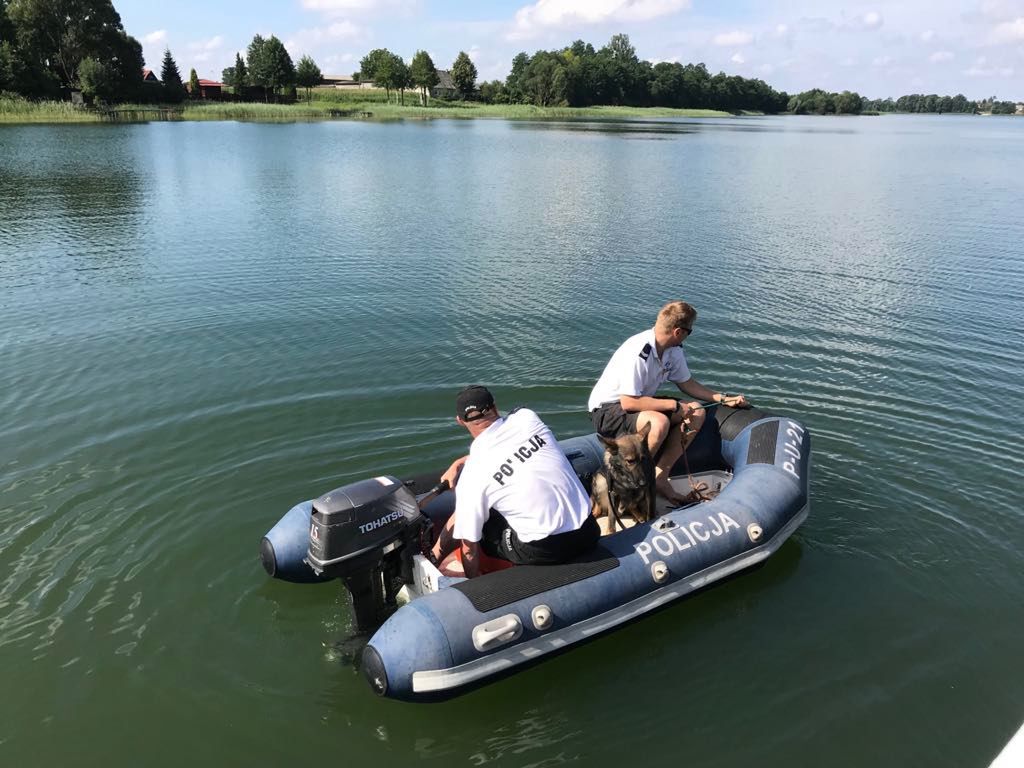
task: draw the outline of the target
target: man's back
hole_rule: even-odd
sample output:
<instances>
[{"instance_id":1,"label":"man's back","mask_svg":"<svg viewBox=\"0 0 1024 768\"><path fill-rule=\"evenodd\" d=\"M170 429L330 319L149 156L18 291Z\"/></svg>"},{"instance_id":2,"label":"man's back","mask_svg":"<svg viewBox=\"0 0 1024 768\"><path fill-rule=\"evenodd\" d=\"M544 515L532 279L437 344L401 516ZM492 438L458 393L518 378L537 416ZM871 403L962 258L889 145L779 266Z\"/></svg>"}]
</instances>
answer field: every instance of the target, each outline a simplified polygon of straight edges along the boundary
<instances>
[{"instance_id":1,"label":"man's back","mask_svg":"<svg viewBox=\"0 0 1024 768\"><path fill-rule=\"evenodd\" d=\"M550 535L576 530L590 513L589 498L551 431L531 409L520 409L497 421L473 441L469 457L458 484L455 537L475 540L491 509L501 513L522 541L535 541Z\"/></svg>"}]
</instances>

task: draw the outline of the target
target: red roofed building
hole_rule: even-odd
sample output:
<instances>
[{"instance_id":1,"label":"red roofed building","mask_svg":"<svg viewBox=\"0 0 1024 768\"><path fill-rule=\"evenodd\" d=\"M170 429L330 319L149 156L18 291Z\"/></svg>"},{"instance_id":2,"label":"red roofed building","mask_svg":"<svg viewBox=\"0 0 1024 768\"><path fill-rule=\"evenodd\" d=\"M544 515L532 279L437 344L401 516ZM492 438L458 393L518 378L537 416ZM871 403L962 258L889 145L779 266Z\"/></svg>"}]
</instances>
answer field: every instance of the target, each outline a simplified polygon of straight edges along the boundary
<instances>
[{"instance_id":1,"label":"red roofed building","mask_svg":"<svg viewBox=\"0 0 1024 768\"><path fill-rule=\"evenodd\" d=\"M223 83L200 78L198 81L199 85L199 95L191 94L190 84L186 81L185 86L193 98L210 99L220 99L222 93Z\"/></svg>"},{"instance_id":2,"label":"red roofed building","mask_svg":"<svg viewBox=\"0 0 1024 768\"><path fill-rule=\"evenodd\" d=\"M147 68L142 68L142 78L144 82L155 83L159 83L159 81L155 74L151 69Z\"/></svg>"}]
</instances>

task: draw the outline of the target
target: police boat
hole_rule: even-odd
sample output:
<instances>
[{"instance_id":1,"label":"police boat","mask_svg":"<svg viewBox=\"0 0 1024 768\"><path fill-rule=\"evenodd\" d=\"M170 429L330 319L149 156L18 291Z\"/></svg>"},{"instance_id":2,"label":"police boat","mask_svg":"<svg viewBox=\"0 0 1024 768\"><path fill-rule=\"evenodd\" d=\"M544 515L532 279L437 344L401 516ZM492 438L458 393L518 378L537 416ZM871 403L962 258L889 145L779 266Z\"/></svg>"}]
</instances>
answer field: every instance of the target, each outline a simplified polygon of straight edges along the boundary
<instances>
[{"instance_id":1,"label":"police boat","mask_svg":"<svg viewBox=\"0 0 1024 768\"><path fill-rule=\"evenodd\" d=\"M260 542L261 562L270 576L299 584L340 579L350 593L357 634L372 634L361 655L363 674L376 694L406 701L440 700L501 677L636 619L694 591L761 562L776 551L808 516L810 433L798 420L757 410L717 406L685 455L687 471L672 472L672 483L682 495L690 490L690 480L707 483L718 494L711 500L665 511L653 520L601 538L594 551L562 565L510 567L471 579L445 576L424 555L424 532L444 522L454 509L454 495L450 490L431 497L427 491L441 472L404 481L388 475L358 481L291 508ZM603 461L603 446L594 434L559 442L586 487Z\"/></svg>"}]
</instances>

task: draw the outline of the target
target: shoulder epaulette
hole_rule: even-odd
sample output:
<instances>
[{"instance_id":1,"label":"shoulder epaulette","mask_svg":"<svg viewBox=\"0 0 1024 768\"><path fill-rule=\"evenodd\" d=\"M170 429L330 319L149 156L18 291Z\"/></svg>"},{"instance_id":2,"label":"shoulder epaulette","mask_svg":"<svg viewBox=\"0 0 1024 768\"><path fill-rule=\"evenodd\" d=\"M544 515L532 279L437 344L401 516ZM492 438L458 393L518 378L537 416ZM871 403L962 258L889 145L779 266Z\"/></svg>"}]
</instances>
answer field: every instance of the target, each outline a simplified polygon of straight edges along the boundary
<instances>
[{"instance_id":1,"label":"shoulder epaulette","mask_svg":"<svg viewBox=\"0 0 1024 768\"><path fill-rule=\"evenodd\" d=\"M651 347L650 343L644 344L644 346L639 355L640 358L646 361L649 357L651 351Z\"/></svg>"}]
</instances>

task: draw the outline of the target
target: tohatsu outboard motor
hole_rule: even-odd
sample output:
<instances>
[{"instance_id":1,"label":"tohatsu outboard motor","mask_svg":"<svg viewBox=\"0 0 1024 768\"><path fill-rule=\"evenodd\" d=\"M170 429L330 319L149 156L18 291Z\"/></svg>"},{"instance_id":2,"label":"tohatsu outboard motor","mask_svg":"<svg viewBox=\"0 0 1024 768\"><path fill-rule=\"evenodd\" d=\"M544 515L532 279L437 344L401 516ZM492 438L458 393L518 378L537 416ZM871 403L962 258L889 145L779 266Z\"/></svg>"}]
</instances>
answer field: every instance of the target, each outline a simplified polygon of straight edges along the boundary
<instances>
[{"instance_id":1,"label":"tohatsu outboard motor","mask_svg":"<svg viewBox=\"0 0 1024 768\"><path fill-rule=\"evenodd\" d=\"M329 492L313 502L308 552L305 561L318 575L341 578L350 592L358 633L366 633L381 624L395 604L395 599L401 583L412 583L412 558L419 550L420 533L427 520L420 512L415 495L400 481L388 475L356 482Z\"/></svg>"}]
</instances>

